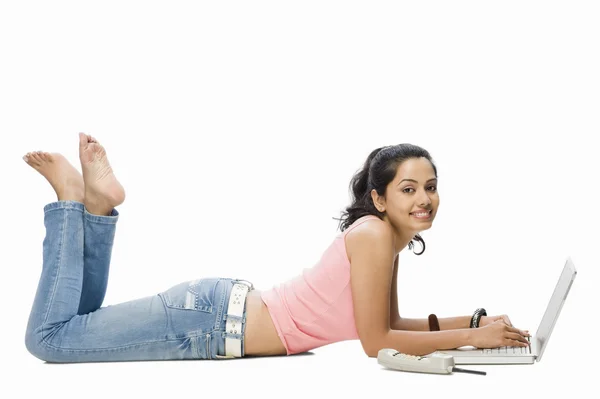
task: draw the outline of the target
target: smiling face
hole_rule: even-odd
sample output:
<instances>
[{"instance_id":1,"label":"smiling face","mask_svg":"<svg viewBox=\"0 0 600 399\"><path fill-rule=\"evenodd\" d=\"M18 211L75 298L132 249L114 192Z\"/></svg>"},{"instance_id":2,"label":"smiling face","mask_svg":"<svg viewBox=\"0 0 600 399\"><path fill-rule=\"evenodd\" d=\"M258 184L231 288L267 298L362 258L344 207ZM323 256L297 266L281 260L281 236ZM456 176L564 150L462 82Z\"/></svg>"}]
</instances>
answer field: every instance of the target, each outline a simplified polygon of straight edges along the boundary
<instances>
[{"instance_id":1,"label":"smiling face","mask_svg":"<svg viewBox=\"0 0 600 399\"><path fill-rule=\"evenodd\" d=\"M393 226L401 241L407 243L419 232L430 228L435 217L439 204L439 196L437 190L437 179L432 165L425 157L408 159L398 166L396 175L386 188L385 198L378 196L374 189L371 193L374 203L378 210L385 211L384 220Z\"/></svg>"}]
</instances>

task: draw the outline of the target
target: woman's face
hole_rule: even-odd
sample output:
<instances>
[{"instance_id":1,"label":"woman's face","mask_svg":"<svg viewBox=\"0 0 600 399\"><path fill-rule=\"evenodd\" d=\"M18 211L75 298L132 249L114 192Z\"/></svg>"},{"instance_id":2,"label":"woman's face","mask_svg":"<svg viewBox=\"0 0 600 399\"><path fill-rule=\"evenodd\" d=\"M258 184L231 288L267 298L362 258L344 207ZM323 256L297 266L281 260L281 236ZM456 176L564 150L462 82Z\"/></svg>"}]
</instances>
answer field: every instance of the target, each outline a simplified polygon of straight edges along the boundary
<instances>
[{"instance_id":1,"label":"woman's face","mask_svg":"<svg viewBox=\"0 0 600 399\"><path fill-rule=\"evenodd\" d=\"M375 203L379 210L385 210L384 219L390 223L408 240L419 232L430 228L435 217L439 204L439 196L437 190L437 178L431 164L425 157L408 159L398 167L396 175L386 188L386 199L380 198ZM373 189L372 193L377 194Z\"/></svg>"}]
</instances>

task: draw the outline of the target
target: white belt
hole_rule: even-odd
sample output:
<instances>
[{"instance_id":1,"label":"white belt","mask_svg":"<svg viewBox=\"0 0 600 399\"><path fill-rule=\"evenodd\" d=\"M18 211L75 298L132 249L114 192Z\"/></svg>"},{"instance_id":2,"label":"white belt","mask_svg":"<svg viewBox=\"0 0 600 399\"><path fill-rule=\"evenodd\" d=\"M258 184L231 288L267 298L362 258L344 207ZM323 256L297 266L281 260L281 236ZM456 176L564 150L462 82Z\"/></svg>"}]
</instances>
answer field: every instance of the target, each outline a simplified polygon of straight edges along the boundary
<instances>
[{"instance_id":1,"label":"white belt","mask_svg":"<svg viewBox=\"0 0 600 399\"><path fill-rule=\"evenodd\" d=\"M226 325L226 331L233 334L242 334L242 320L238 320L237 318L229 318L230 315L242 318L244 310L247 292L254 287L241 283L236 283L232 288L228 306ZM241 350L241 339L236 338L226 337L225 340L225 354L227 358L236 357L242 357Z\"/></svg>"}]
</instances>

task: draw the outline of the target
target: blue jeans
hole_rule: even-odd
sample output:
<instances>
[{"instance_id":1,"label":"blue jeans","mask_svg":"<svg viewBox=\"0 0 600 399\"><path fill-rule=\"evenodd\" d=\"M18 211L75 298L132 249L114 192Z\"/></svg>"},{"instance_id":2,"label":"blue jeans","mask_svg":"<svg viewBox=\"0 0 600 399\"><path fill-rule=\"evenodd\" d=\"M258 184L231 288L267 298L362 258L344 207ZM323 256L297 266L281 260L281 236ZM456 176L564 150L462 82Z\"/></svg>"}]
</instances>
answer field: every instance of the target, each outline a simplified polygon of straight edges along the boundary
<instances>
[{"instance_id":1,"label":"blue jeans","mask_svg":"<svg viewBox=\"0 0 600 399\"><path fill-rule=\"evenodd\" d=\"M43 244L43 267L28 322L25 338L26 349L37 358L50 362L91 362L190 359L218 359L225 354L225 337L241 339L241 353L244 357L244 335L246 324L246 309L244 309L240 334L226 332L226 317L230 294L234 283L246 281L232 278L214 277L180 283L158 294L118 304L101 307L106 292L112 248L119 214L115 208L109 216L91 215L82 203L74 201L57 201L44 206L44 222L46 234Z\"/></svg>"}]
</instances>

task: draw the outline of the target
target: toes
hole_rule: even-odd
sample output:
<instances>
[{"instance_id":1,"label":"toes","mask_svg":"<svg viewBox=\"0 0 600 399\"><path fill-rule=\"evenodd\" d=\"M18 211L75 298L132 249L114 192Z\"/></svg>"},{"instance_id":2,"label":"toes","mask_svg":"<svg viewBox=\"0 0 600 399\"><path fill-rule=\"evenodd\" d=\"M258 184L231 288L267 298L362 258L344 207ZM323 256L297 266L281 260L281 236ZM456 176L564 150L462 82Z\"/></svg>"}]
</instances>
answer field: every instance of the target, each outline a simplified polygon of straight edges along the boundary
<instances>
[{"instance_id":1,"label":"toes","mask_svg":"<svg viewBox=\"0 0 600 399\"><path fill-rule=\"evenodd\" d=\"M24 158L29 165L32 166L37 166L39 163L35 156L35 152L28 152L25 156Z\"/></svg>"},{"instance_id":2,"label":"toes","mask_svg":"<svg viewBox=\"0 0 600 399\"><path fill-rule=\"evenodd\" d=\"M34 163L37 164L41 164L42 160L39 154L40 152L38 151L36 151L31 154L31 158L33 158Z\"/></svg>"},{"instance_id":3,"label":"toes","mask_svg":"<svg viewBox=\"0 0 600 399\"><path fill-rule=\"evenodd\" d=\"M89 135L82 132L79 133L80 145L85 145L91 143L98 143L97 139L90 135Z\"/></svg>"},{"instance_id":4,"label":"toes","mask_svg":"<svg viewBox=\"0 0 600 399\"><path fill-rule=\"evenodd\" d=\"M41 166L44 163L53 161L53 158L51 154L43 151L35 151L33 152L29 152L23 156L24 161L28 163L29 165L37 167Z\"/></svg>"},{"instance_id":5,"label":"toes","mask_svg":"<svg viewBox=\"0 0 600 399\"><path fill-rule=\"evenodd\" d=\"M87 145L88 141L88 136L85 134L80 132L79 135L79 143L80 147Z\"/></svg>"}]
</instances>

